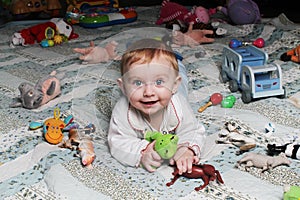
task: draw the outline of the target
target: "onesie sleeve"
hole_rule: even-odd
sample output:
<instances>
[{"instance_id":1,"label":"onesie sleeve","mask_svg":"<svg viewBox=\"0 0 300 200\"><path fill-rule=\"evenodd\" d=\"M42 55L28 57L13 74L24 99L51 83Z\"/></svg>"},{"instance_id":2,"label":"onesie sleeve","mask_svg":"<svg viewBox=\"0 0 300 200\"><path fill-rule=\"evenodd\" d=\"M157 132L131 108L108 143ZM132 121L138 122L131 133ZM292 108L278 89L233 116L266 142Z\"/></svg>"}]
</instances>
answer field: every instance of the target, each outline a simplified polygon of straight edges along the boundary
<instances>
[{"instance_id":1,"label":"onesie sleeve","mask_svg":"<svg viewBox=\"0 0 300 200\"><path fill-rule=\"evenodd\" d=\"M187 98L180 98L180 97L174 100L178 102L173 104L175 105L177 112L177 113L180 119L180 123L177 129L176 130L176 134L177 134L179 138L179 143L178 141L179 146L186 146L192 150L194 151L195 155L199 157L200 159L200 153L202 148L203 148L206 136L205 128L204 127L202 123L196 119L195 115L189 103L186 99Z\"/></svg>"},{"instance_id":2,"label":"onesie sleeve","mask_svg":"<svg viewBox=\"0 0 300 200\"><path fill-rule=\"evenodd\" d=\"M126 101L122 98L115 106L113 110L108 133L108 143L110 150L111 155L117 160L121 163L128 166L134 166L138 167L140 163L141 155L142 150L145 149L149 142L145 140L143 134L139 132L134 130L130 125L127 119L128 104L126 107Z\"/></svg>"}]
</instances>

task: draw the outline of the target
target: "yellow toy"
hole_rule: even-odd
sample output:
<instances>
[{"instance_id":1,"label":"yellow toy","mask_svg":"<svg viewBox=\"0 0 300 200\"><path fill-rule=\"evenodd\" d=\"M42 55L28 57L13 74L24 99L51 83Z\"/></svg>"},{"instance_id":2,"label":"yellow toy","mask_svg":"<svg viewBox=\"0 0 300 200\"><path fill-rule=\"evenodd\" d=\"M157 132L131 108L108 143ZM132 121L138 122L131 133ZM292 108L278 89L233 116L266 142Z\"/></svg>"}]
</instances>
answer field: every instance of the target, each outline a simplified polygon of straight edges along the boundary
<instances>
[{"instance_id":1,"label":"yellow toy","mask_svg":"<svg viewBox=\"0 0 300 200\"><path fill-rule=\"evenodd\" d=\"M57 144L61 142L62 142L63 136L63 129L73 121L73 117L71 115L69 116L63 121L60 119L60 112L59 108L55 108L54 111L54 117L52 118L47 119L44 123L38 122L31 122L29 128L32 130L34 130L38 128L43 127L43 131L46 141L52 144Z\"/></svg>"}]
</instances>

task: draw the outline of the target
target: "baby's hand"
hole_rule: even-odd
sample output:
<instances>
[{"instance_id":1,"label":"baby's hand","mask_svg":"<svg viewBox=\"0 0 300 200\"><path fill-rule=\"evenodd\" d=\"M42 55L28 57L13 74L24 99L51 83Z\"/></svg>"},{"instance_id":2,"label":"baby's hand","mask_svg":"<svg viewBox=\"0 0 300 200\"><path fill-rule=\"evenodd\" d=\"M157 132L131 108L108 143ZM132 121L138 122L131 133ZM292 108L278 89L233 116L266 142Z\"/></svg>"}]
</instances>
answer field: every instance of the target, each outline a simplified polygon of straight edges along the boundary
<instances>
[{"instance_id":1,"label":"baby's hand","mask_svg":"<svg viewBox=\"0 0 300 200\"><path fill-rule=\"evenodd\" d=\"M143 150L141 159L141 163L145 169L149 171L149 172L153 172L162 164L163 160L160 156L154 149L155 141L151 142L153 143L149 143L147 147Z\"/></svg>"},{"instance_id":2,"label":"baby's hand","mask_svg":"<svg viewBox=\"0 0 300 200\"><path fill-rule=\"evenodd\" d=\"M199 162L199 158L196 156L195 156L193 151L187 147L179 147L176 152L172 159L170 159L170 165L174 165L176 162L176 165L178 169L180 175L183 173L191 173L193 164L195 164Z\"/></svg>"}]
</instances>

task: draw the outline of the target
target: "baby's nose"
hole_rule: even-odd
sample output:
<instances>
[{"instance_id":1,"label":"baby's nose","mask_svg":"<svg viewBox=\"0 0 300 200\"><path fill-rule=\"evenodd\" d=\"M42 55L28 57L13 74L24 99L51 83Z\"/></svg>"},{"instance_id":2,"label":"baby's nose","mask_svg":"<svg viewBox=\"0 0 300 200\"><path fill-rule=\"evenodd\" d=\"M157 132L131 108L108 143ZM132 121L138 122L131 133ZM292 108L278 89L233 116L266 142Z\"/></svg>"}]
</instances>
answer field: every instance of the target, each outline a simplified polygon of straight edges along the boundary
<instances>
[{"instance_id":1,"label":"baby's nose","mask_svg":"<svg viewBox=\"0 0 300 200\"><path fill-rule=\"evenodd\" d=\"M146 84L144 90L144 96L150 96L154 94L154 84Z\"/></svg>"}]
</instances>

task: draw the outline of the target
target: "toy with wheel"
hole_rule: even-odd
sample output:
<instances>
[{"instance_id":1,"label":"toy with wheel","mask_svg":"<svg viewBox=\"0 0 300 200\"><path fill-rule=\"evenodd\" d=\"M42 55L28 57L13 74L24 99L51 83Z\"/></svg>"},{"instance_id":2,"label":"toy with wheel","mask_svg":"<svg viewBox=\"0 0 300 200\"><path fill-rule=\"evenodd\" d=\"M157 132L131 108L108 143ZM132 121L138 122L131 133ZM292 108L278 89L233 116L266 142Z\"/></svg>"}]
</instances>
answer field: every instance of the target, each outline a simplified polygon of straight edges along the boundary
<instances>
[{"instance_id":1,"label":"toy with wheel","mask_svg":"<svg viewBox=\"0 0 300 200\"><path fill-rule=\"evenodd\" d=\"M245 103L250 103L254 99L263 98L273 96L277 96L281 98L285 98L286 94L285 89L282 84L282 73L281 68L278 64L274 63L267 63L268 58L268 54L253 45L249 45L245 46L235 48L224 47L223 52L223 58L221 71L220 78L222 83L229 82L229 88L231 92L236 92L241 89L242 97L242 101Z\"/></svg>"}]
</instances>

